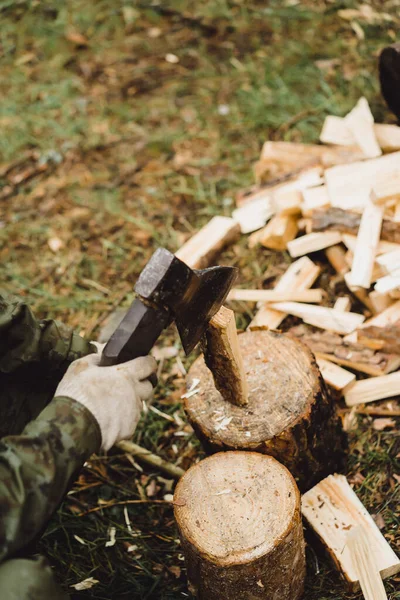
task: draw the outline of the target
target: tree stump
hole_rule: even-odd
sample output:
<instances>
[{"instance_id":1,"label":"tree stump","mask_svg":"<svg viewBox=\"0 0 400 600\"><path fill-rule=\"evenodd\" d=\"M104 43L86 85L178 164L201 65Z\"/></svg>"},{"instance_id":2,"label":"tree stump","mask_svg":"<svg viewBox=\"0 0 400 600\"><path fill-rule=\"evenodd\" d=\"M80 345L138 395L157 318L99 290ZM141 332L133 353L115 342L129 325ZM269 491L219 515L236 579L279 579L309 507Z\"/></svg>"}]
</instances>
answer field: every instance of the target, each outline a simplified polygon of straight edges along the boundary
<instances>
[{"instance_id":1,"label":"tree stump","mask_svg":"<svg viewBox=\"0 0 400 600\"><path fill-rule=\"evenodd\" d=\"M193 363L188 375L188 382L199 379L198 392L185 398L185 409L189 420L207 453L213 453L223 450L251 450L274 456L290 470L302 491L307 490L324 477L340 468L344 459L345 435L337 416L333 399L329 396L311 351L303 344L291 336L269 331L262 330L243 333L238 338L249 390L248 405L238 406L225 400L215 386L212 375L201 356Z\"/></svg>"},{"instance_id":2,"label":"tree stump","mask_svg":"<svg viewBox=\"0 0 400 600\"><path fill-rule=\"evenodd\" d=\"M302 596L305 574L304 540L300 512L300 494L293 478L287 469L271 457L252 452L225 452L207 458L189 469L179 482L174 495L174 512L180 533L187 569L190 590L200 600L297 600Z\"/></svg>"}]
</instances>

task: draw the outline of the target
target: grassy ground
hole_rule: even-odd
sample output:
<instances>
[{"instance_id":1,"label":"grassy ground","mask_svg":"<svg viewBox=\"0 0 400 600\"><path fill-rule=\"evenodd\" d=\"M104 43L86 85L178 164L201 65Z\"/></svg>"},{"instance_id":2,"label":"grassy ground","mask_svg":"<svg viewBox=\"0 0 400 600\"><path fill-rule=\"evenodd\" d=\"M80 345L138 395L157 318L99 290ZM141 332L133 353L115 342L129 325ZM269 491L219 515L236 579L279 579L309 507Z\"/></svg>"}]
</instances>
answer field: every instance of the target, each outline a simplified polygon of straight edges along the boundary
<instances>
[{"instance_id":1,"label":"grassy ground","mask_svg":"<svg viewBox=\"0 0 400 600\"><path fill-rule=\"evenodd\" d=\"M173 250L214 214L231 214L236 191L253 183L251 164L258 156L262 142L267 139L317 141L325 114L345 114L362 94L368 98L377 119L387 122L391 119L380 99L377 80L377 57L380 47L395 40L400 23L396 1L359 3L354 1L309 1L171 0L167 2L48 1L0 0L0 56L2 71L0 82L0 285L27 297L39 315L56 316L92 337L115 306L128 306L135 278L156 246L164 245ZM47 530L41 548L51 559L66 588L91 576L100 582L88 590L74 593L74 598L118 599L174 599L188 597L184 567L170 504L153 504L171 491L171 482L113 452L106 458L93 457ZM398 490L393 474L399 451L395 430L375 432L368 417L359 417L358 428L351 432L348 474L371 513L383 516L385 534L394 546L399 543ZM143 418L134 440L185 468L203 454L184 419L180 398L183 381L171 360L166 362L154 406L176 419L173 423L150 411ZM265 251L247 251L244 240L224 254L221 260L240 267L242 280L259 286L282 272L289 256ZM329 562L309 547L306 600L354 600L360 596L347 594ZM140 504L120 505L85 514L90 509L115 500L137 500ZM394 578L386 584L390 600L400 599ZM116 527L117 544L106 548L109 526ZM240 327L248 322L252 314L238 306ZM166 336L166 344L179 344L173 331ZM320 284L328 286L325 272Z\"/></svg>"}]
</instances>

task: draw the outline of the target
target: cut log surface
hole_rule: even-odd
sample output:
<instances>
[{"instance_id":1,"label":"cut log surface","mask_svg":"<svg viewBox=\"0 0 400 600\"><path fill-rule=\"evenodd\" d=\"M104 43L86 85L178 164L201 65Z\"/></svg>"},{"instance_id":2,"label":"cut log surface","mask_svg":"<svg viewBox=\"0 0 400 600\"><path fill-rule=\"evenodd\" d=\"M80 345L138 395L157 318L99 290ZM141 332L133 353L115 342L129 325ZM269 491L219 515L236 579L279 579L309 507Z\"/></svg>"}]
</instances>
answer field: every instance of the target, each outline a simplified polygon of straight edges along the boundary
<instances>
[{"instance_id":1,"label":"cut log surface","mask_svg":"<svg viewBox=\"0 0 400 600\"><path fill-rule=\"evenodd\" d=\"M215 257L224 247L238 238L240 233L240 225L233 219L226 217L216 216L206 225L191 238L176 252L176 256L190 267L198 269L208 267L212 262Z\"/></svg>"},{"instance_id":2,"label":"cut log surface","mask_svg":"<svg viewBox=\"0 0 400 600\"><path fill-rule=\"evenodd\" d=\"M189 420L207 452L212 453L221 450L253 450L274 456L289 468L303 490L326 474L335 470L334 465L341 461L343 441L341 429L336 416L333 400L328 395L312 354L305 346L289 336L268 331L252 331L239 335L239 344L249 388L249 401L247 406L239 407L225 401L214 385L212 376L201 355L195 362L188 373L188 384L195 379L200 380L198 393L185 399L185 409Z\"/></svg>"},{"instance_id":3,"label":"cut log surface","mask_svg":"<svg viewBox=\"0 0 400 600\"><path fill-rule=\"evenodd\" d=\"M374 349L358 343L350 343L345 341L341 336L327 331L319 332L315 332L305 325L301 325L290 329L290 333L308 346L317 357L325 359L345 367L374 376L379 376L390 372L400 367L400 356L395 354L385 353L378 349Z\"/></svg>"},{"instance_id":4,"label":"cut log surface","mask_svg":"<svg viewBox=\"0 0 400 600\"><path fill-rule=\"evenodd\" d=\"M251 452L225 452L209 457L190 468L179 482L174 495L174 512L180 535L186 563L190 590L200 600L263 600L275 598L281 600L297 600L302 597L305 577L305 553L300 511L300 496L294 480L288 470L271 457Z\"/></svg>"},{"instance_id":5,"label":"cut log surface","mask_svg":"<svg viewBox=\"0 0 400 600\"><path fill-rule=\"evenodd\" d=\"M223 306L211 320L205 335L205 341L203 344L204 355L207 366L211 369L216 387L222 394L225 400L240 406L248 404L248 385L239 348L234 312Z\"/></svg>"},{"instance_id":6,"label":"cut log surface","mask_svg":"<svg viewBox=\"0 0 400 600\"><path fill-rule=\"evenodd\" d=\"M351 556L351 549L347 543L349 531L360 525L368 539L369 550L383 578L391 576L400 571L400 562L395 554L379 530L369 513L357 497L344 476L335 474L328 477L319 483L302 497L302 513L308 523L314 530L325 546L350 587L354 591L359 588L358 574Z\"/></svg>"},{"instance_id":7,"label":"cut log surface","mask_svg":"<svg viewBox=\"0 0 400 600\"><path fill-rule=\"evenodd\" d=\"M307 257L303 257L292 263L284 273L275 287L273 291L282 292L289 292L310 289L320 274L320 268ZM272 309L266 303L258 312L250 324L250 328L264 327L271 329L278 329L280 325L286 316L284 313Z\"/></svg>"}]
</instances>

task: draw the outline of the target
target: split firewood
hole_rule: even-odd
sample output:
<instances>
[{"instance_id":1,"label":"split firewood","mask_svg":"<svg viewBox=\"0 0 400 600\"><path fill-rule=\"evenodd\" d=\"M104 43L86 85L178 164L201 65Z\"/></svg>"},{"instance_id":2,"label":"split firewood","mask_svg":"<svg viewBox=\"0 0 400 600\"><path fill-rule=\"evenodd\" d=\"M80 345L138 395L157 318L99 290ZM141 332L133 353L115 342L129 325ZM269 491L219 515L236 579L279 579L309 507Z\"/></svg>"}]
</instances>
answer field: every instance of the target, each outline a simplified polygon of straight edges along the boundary
<instances>
[{"instance_id":1,"label":"split firewood","mask_svg":"<svg viewBox=\"0 0 400 600\"><path fill-rule=\"evenodd\" d=\"M325 254L328 260L339 275L345 275L350 269L348 264L345 258L346 253L342 245L339 244L328 247L325 251Z\"/></svg>"},{"instance_id":2,"label":"split firewood","mask_svg":"<svg viewBox=\"0 0 400 600\"><path fill-rule=\"evenodd\" d=\"M346 334L350 333L356 329L361 325L365 318L364 316L357 313L347 312L343 312L330 308L292 302L271 303L272 308L300 318L305 322L316 327L328 330L340 334Z\"/></svg>"},{"instance_id":3,"label":"split firewood","mask_svg":"<svg viewBox=\"0 0 400 600\"><path fill-rule=\"evenodd\" d=\"M336 470L335 464L342 463L344 438L337 419L335 401L321 384L321 376L309 349L291 336L264 330L244 332L238 338L249 389L249 401L247 406L242 407L226 402L216 388L212 377L201 355L193 364L188 374L188 384L195 379L200 381L197 394L184 399L184 409L207 454L222 450L250 450L272 455L288 468L298 483L300 489L307 489L322 477Z\"/></svg>"},{"instance_id":4,"label":"split firewood","mask_svg":"<svg viewBox=\"0 0 400 600\"><path fill-rule=\"evenodd\" d=\"M377 247L379 240L382 225L383 213L383 207L374 204L370 201L365 207L360 222L352 267L349 277L352 286L369 289L371 285L372 277Z\"/></svg>"},{"instance_id":5,"label":"split firewood","mask_svg":"<svg viewBox=\"0 0 400 600\"><path fill-rule=\"evenodd\" d=\"M394 207L394 213L392 219L394 222L399 223L400 221L400 200L397 200Z\"/></svg>"},{"instance_id":6,"label":"split firewood","mask_svg":"<svg viewBox=\"0 0 400 600\"><path fill-rule=\"evenodd\" d=\"M274 164L284 166L289 170L302 165L303 168L313 164L320 164L325 168L340 164L357 161L364 157L364 153L355 145L350 148L345 148L338 146L332 146L328 147L321 145L274 141L268 141L264 143L260 157L260 163L268 164Z\"/></svg>"},{"instance_id":7,"label":"split firewood","mask_svg":"<svg viewBox=\"0 0 400 600\"><path fill-rule=\"evenodd\" d=\"M358 381L345 393L345 401L348 406L354 406L360 404L367 403L396 396L400 394L400 372L396 372L390 374Z\"/></svg>"},{"instance_id":8,"label":"split firewood","mask_svg":"<svg viewBox=\"0 0 400 600\"><path fill-rule=\"evenodd\" d=\"M368 374L372 376L380 376L400 368L400 356L383 350L367 347L361 343L351 343L346 341L338 335L327 331L319 332L314 332L304 325L300 325L290 329L290 333L308 346L317 358L321 358L350 369Z\"/></svg>"},{"instance_id":9,"label":"split firewood","mask_svg":"<svg viewBox=\"0 0 400 600\"><path fill-rule=\"evenodd\" d=\"M378 279L377 278L374 288L378 293L384 294L391 291L400 289L400 275L395 276L393 275L387 275Z\"/></svg>"},{"instance_id":10,"label":"split firewood","mask_svg":"<svg viewBox=\"0 0 400 600\"><path fill-rule=\"evenodd\" d=\"M400 354L400 320L386 327L370 326L363 328L358 331L358 340L360 344L383 352L390 353Z\"/></svg>"},{"instance_id":11,"label":"split firewood","mask_svg":"<svg viewBox=\"0 0 400 600\"><path fill-rule=\"evenodd\" d=\"M381 155L382 151L377 141L374 129L374 119L369 106L368 101L363 96L344 119L345 125L351 133L357 144L362 150L366 157L371 158L377 157Z\"/></svg>"},{"instance_id":12,"label":"split firewood","mask_svg":"<svg viewBox=\"0 0 400 600\"><path fill-rule=\"evenodd\" d=\"M325 382L336 390L341 391L343 394L355 381L356 375L332 362L322 358L317 357L316 361Z\"/></svg>"},{"instance_id":13,"label":"split firewood","mask_svg":"<svg viewBox=\"0 0 400 600\"><path fill-rule=\"evenodd\" d=\"M313 231L327 233L330 231L340 231L344 233L357 234L358 230L360 226L361 218L360 214L337 208L331 208L327 209L319 209L313 212L312 217L312 223ZM396 244L400 244L400 224L384 218L382 222L381 239ZM396 246L386 246L386 248L395 250Z\"/></svg>"},{"instance_id":14,"label":"split firewood","mask_svg":"<svg viewBox=\"0 0 400 600\"><path fill-rule=\"evenodd\" d=\"M376 261L382 268L387 274L391 274L396 271L400 271L400 248L397 250L382 254L377 257Z\"/></svg>"},{"instance_id":15,"label":"split firewood","mask_svg":"<svg viewBox=\"0 0 400 600\"><path fill-rule=\"evenodd\" d=\"M203 346L204 357L208 368L210 369L213 375L215 385L226 401L230 402L238 406L242 406L248 404L248 388L246 374L244 370L243 361L240 353L234 313L233 311L223 306L211 320L207 329Z\"/></svg>"},{"instance_id":16,"label":"split firewood","mask_svg":"<svg viewBox=\"0 0 400 600\"><path fill-rule=\"evenodd\" d=\"M327 247L335 245L341 242L341 236L339 232L331 231L321 232L319 233L312 233L298 238L288 243L287 246L289 252L292 257L297 257L320 250L327 248Z\"/></svg>"},{"instance_id":17,"label":"split firewood","mask_svg":"<svg viewBox=\"0 0 400 600\"><path fill-rule=\"evenodd\" d=\"M273 458L253 452L225 452L216 454L199 462L189 469L178 484L174 496L174 512L179 531L186 564L190 592L200 600L260 600L277 597L281 600L299 600L303 594L305 574L305 553L300 508L300 496L294 480L287 469Z\"/></svg>"},{"instance_id":18,"label":"split firewood","mask_svg":"<svg viewBox=\"0 0 400 600\"><path fill-rule=\"evenodd\" d=\"M350 311L351 305L351 301L349 297L348 296L344 296L342 297L338 297L335 303L333 308L336 310L346 312Z\"/></svg>"},{"instance_id":19,"label":"split firewood","mask_svg":"<svg viewBox=\"0 0 400 600\"><path fill-rule=\"evenodd\" d=\"M385 276L385 274L381 266L375 261L373 262L372 271L370 277L371 284L381 278ZM345 282L350 290L354 293L357 289L361 290L364 286L354 285L351 275L351 272L344 274ZM345 260L351 270L353 268L354 260L354 255L352 251L348 250L345 256ZM364 290L365 294L367 289L370 289L365 287ZM370 251L372 254L372 249Z\"/></svg>"},{"instance_id":20,"label":"split firewood","mask_svg":"<svg viewBox=\"0 0 400 600\"><path fill-rule=\"evenodd\" d=\"M297 220L296 218L290 215L275 215L270 221L258 234L256 240L258 243L267 248L283 251L287 248L287 244L296 237L298 231ZM250 247L254 246L254 238L250 244Z\"/></svg>"},{"instance_id":21,"label":"split firewood","mask_svg":"<svg viewBox=\"0 0 400 600\"><path fill-rule=\"evenodd\" d=\"M270 194L267 195L263 194L257 197L243 206L233 211L232 215L233 219L239 223L242 234L247 234L262 228L275 212L272 203Z\"/></svg>"},{"instance_id":22,"label":"split firewood","mask_svg":"<svg viewBox=\"0 0 400 600\"><path fill-rule=\"evenodd\" d=\"M273 290L277 292L289 292L305 290L311 288L320 274L320 268L307 257L302 257L290 265ZM249 329L262 327L272 329L278 329L286 315L270 308L268 304L264 304L259 310L250 324Z\"/></svg>"},{"instance_id":23,"label":"split firewood","mask_svg":"<svg viewBox=\"0 0 400 600\"><path fill-rule=\"evenodd\" d=\"M359 574L352 558L352 547L348 543L348 535L350 531L360 526L368 540L368 549L383 579L392 576L400 571L400 561L395 554L366 509L357 497L344 476L336 474L326 478L302 496L302 513L308 525L312 528L323 543L335 564L345 579L351 591L359 589Z\"/></svg>"},{"instance_id":24,"label":"split firewood","mask_svg":"<svg viewBox=\"0 0 400 600\"><path fill-rule=\"evenodd\" d=\"M332 144L346 146L354 146L356 142L353 135L348 128L343 118L335 116L327 116L324 122L323 128L320 137L320 141L326 144ZM381 149L387 152L393 152L400 149L400 129L397 125L383 124L377 124L375 123L373 127L376 138Z\"/></svg>"},{"instance_id":25,"label":"split firewood","mask_svg":"<svg viewBox=\"0 0 400 600\"><path fill-rule=\"evenodd\" d=\"M370 196L372 187L385 181L393 173L400 169L400 152L396 152L379 157L346 165L333 166L325 171L325 178L332 207L340 208L346 210L363 209Z\"/></svg>"},{"instance_id":26,"label":"split firewood","mask_svg":"<svg viewBox=\"0 0 400 600\"><path fill-rule=\"evenodd\" d=\"M266 302L275 302L290 301L303 302L320 303L323 298L323 289L300 290L285 292L280 292L276 289L270 290L266 290L262 289L258 290L242 289L232 289L227 297L228 301L233 301Z\"/></svg>"},{"instance_id":27,"label":"split firewood","mask_svg":"<svg viewBox=\"0 0 400 600\"><path fill-rule=\"evenodd\" d=\"M282 216L291 215L299 215L301 212L301 207L303 200L302 193L298 190L293 189L293 190L280 191L280 190L273 194L272 200L272 204L274 209L276 213Z\"/></svg>"},{"instance_id":28,"label":"split firewood","mask_svg":"<svg viewBox=\"0 0 400 600\"><path fill-rule=\"evenodd\" d=\"M386 181L378 183L372 187L372 191L371 196L372 201L377 204L384 204L389 202L393 200L398 200L400 197L400 175L396 172L389 177Z\"/></svg>"},{"instance_id":29,"label":"split firewood","mask_svg":"<svg viewBox=\"0 0 400 600\"><path fill-rule=\"evenodd\" d=\"M386 309L393 304L393 300L388 293L380 293L374 290L368 294L369 301L371 305L373 314L378 314L382 312Z\"/></svg>"},{"instance_id":30,"label":"split firewood","mask_svg":"<svg viewBox=\"0 0 400 600\"><path fill-rule=\"evenodd\" d=\"M377 257L383 254L396 251L400 249L400 245L396 243L388 242L390 241L385 241L381 239L378 244L376 252ZM356 245L356 241L357 239L355 235L350 234L342 233L342 241L345 246L354 253ZM383 224L384 226L385 221L384 219ZM382 236L382 230L381 233Z\"/></svg>"},{"instance_id":31,"label":"split firewood","mask_svg":"<svg viewBox=\"0 0 400 600\"><path fill-rule=\"evenodd\" d=\"M351 281L350 272L344 274L344 280L349 290L370 312L374 314L373 308L368 291L364 288L358 286L354 286ZM352 265L352 258L349 264ZM347 254L346 257L347 260Z\"/></svg>"},{"instance_id":32,"label":"split firewood","mask_svg":"<svg viewBox=\"0 0 400 600\"><path fill-rule=\"evenodd\" d=\"M206 225L191 238L176 252L176 256L192 268L198 269L208 267L215 257L224 247L237 239L240 233L240 226L235 220L227 217L217 216L211 219L207 225Z\"/></svg>"},{"instance_id":33,"label":"split firewood","mask_svg":"<svg viewBox=\"0 0 400 600\"><path fill-rule=\"evenodd\" d=\"M371 326L380 327L387 327L393 325L399 321L400 317L400 300L398 300L381 313L366 321L361 325L362 328L371 327Z\"/></svg>"},{"instance_id":34,"label":"split firewood","mask_svg":"<svg viewBox=\"0 0 400 600\"><path fill-rule=\"evenodd\" d=\"M363 526L359 525L349 531L347 538L347 546L349 550L351 559L363 593L365 600L388 600L388 598L383 584L378 565L370 548L370 540Z\"/></svg>"},{"instance_id":35,"label":"split firewood","mask_svg":"<svg viewBox=\"0 0 400 600\"><path fill-rule=\"evenodd\" d=\"M318 209L330 207L330 201L326 185L322 185L322 186L310 188L303 191L303 197L302 212L303 216L307 217L312 216L313 211Z\"/></svg>"}]
</instances>

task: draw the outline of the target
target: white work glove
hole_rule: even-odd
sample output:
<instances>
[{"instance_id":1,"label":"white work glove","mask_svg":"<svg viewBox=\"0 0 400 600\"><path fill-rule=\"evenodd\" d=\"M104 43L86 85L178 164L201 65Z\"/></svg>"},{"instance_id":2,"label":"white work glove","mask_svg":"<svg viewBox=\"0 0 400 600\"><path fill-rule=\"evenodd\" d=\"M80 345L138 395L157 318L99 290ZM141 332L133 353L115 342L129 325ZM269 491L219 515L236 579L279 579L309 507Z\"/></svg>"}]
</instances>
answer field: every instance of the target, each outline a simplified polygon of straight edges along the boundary
<instances>
[{"instance_id":1,"label":"white work glove","mask_svg":"<svg viewBox=\"0 0 400 600\"><path fill-rule=\"evenodd\" d=\"M157 369L157 362L152 356L142 357L117 365L100 367L101 346L96 344L100 354L91 354L75 361L70 365L63 378L56 389L55 396L62 396L70 398L82 404L92 413L99 425L102 438L102 449L107 450L120 440L127 439L133 435L140 417L142 402L149 399L153 392L153 387L148 379Z\"/></svg>"}]
</instances>

